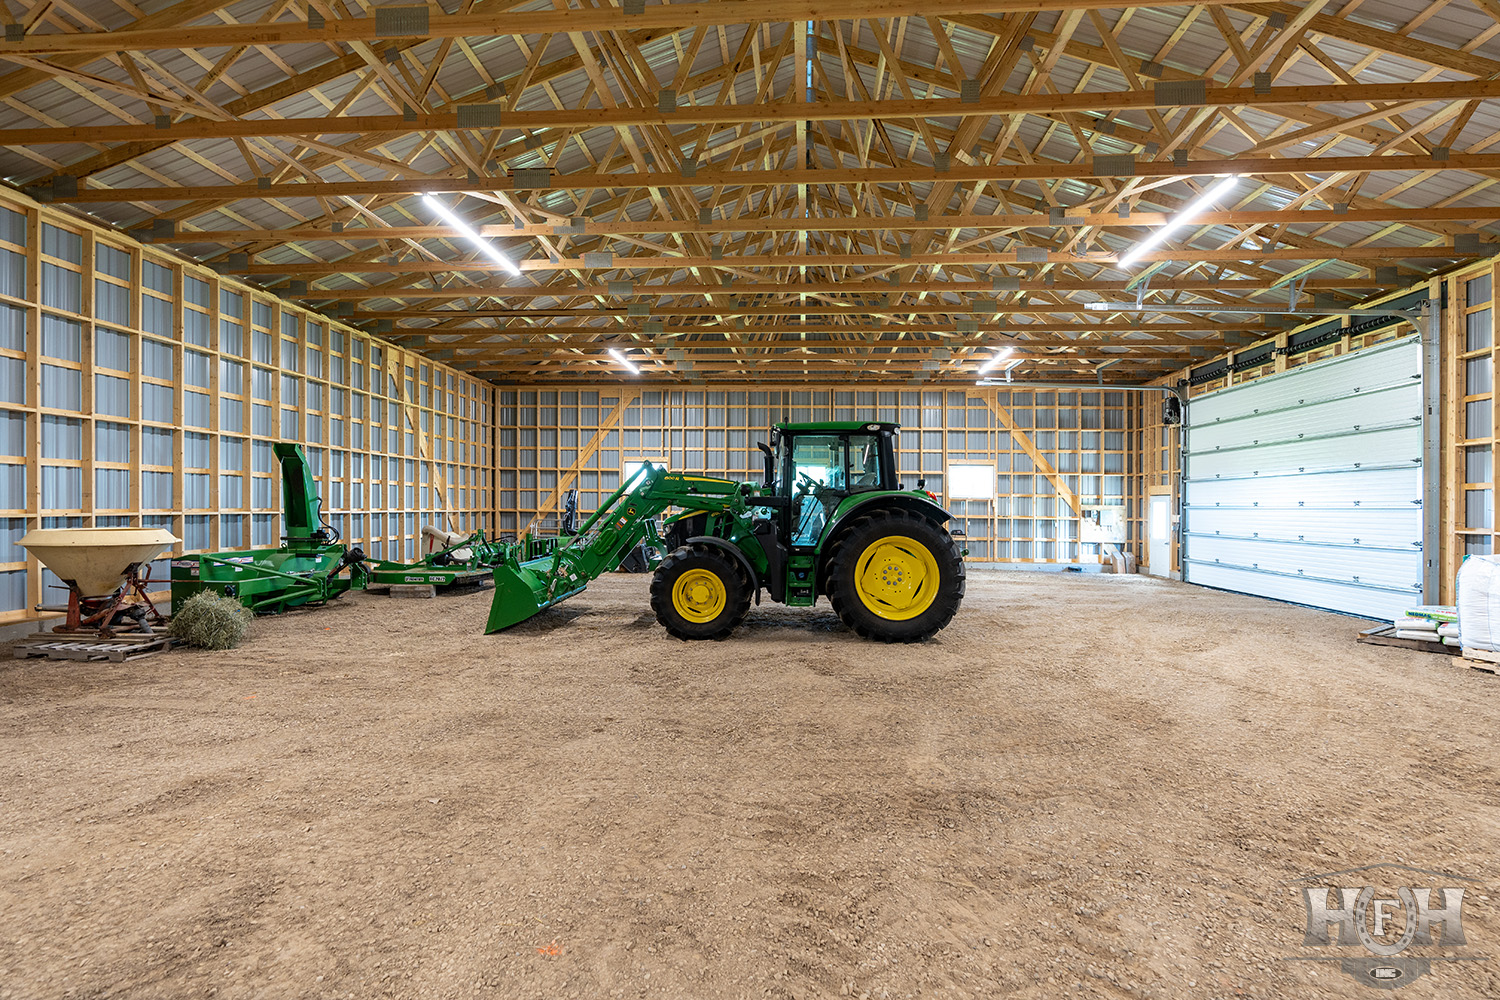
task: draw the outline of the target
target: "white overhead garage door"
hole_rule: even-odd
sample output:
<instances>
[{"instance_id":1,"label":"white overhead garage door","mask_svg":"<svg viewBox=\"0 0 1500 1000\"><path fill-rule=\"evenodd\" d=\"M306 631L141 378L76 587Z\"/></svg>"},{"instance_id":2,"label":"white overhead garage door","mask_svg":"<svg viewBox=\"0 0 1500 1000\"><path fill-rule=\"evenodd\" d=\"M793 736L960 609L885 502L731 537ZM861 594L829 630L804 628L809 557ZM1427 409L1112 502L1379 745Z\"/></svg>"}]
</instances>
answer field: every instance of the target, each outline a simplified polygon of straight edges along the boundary
<instances>
[{"instance_id":1,"label":"white overhead garage door","mask_svg":"<svg viewBox=\"0 0 1500 1000\"><path fill-rule=\"evenodd\" d=\"M1389 618L1421 601L1423 574L1423 443L1420 339L1410 337L1194 398L1189 405L1185 494L1185 579L1193 583L1376 618Z\"/></svg>"}]
</instances>

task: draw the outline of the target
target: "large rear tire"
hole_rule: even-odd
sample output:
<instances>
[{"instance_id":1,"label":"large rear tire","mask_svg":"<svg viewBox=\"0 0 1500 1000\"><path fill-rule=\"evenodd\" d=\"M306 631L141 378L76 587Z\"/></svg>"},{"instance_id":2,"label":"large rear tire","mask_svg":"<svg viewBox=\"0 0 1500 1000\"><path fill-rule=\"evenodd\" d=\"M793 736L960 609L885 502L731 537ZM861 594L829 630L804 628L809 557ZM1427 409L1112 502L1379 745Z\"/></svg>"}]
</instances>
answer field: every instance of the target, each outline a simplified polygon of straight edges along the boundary
<instances>
[{"instance_id":1,"label":"large rear tire","mask_svg":"<svg viewBox=\"0 0 1500 1000\"><path fill-rule=\"evenodd\" d=\"M848 627L864 638L888 642L915 642L927 639L951 622L965 593L966 571L957 545L944 528L919 514L898 509L887 509L860 516L838 534L827 563L825 585L834 610Z\"/></svg>"},{"instance_id":2,"label":"large rear tire","mask_svg":"<svg viewBox=\"0 0 1500 1000\"><path fill-rule=\"evenodd\" d=\"M748 612L751 598L750 582L745 579L743 571L730 554L710 545L695 543L678 548L661 561L653 577L651 588L651 603L658 620L670 634L684 640L722 640L728 636Z\"/></svg>"}]
</instances>

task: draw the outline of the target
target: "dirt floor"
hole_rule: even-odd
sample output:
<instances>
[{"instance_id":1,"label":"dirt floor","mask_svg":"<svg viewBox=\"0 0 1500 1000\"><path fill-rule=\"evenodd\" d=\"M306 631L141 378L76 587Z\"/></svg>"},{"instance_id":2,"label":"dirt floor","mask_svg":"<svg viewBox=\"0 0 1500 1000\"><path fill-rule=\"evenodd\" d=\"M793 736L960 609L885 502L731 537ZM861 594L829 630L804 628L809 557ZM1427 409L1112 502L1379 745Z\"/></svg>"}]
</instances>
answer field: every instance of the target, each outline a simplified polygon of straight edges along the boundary
<instances>
[{"instance_id":1,"label":"dirt floor","mask_svg":"<svg viewBox=\"0 0 1500 1000\"><path fill-rule=\"evenodd\" d=\"M1500 677L1452 666L1448 657L1354 643L1362 621L1141 577L975 572L956 623L925 645L892 648L855 639L827 609L755 608L731 641L687 644L668 637L649 613L646 576L614 576L506 635L482 636L489 592L414 602L362 593L323 609L257 621L248 644L228 654L182 651L120 666L0 659L0 998L101 997L1025 997L1370 997L1373 991L1320 958L1368 955L1361 947L1306 947L1298 876L1401 862L1479 881L1386 870L1321 880L1345 886L1466 885L1465 948L1413 948L1408 953L1489 959L1434 962L1400 997L1500 997L1500 823L1496 819Z\"/></svg>"}]
</instances>

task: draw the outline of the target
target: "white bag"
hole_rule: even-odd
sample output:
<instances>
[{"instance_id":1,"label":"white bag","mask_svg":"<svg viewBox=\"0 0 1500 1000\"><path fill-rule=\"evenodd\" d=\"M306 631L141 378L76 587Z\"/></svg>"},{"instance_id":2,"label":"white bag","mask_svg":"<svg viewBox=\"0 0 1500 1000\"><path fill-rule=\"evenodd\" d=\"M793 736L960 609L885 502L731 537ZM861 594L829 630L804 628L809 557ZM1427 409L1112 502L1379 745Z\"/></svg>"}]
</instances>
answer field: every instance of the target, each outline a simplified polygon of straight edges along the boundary
<instances>
[{"instance_id":1,"label":"white bag","mask_svg":"<svg viewBox=\"0 0 1500 1000\"><path fill-rule=\"evenodd\" d=\"M1463 647L1487 650L1497 649L1495 628L1500 621L1500 557L1493 555L1472 555L1463 562L1457 574L1456 593L1461 641Z\"/></svg>"}]
</instances>

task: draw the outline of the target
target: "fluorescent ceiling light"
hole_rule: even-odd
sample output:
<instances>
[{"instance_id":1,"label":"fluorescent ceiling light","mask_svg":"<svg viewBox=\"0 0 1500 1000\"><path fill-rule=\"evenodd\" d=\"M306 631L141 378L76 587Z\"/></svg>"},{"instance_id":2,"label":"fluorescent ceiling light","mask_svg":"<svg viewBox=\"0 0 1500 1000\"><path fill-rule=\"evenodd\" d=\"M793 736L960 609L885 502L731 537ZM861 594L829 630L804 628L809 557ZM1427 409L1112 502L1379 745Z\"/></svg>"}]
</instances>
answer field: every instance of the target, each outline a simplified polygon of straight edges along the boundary
<instances>
[{"instance_id":1,"label":"fluorescent ceiling light","mask_svg":"<svg viewBox=\"0 0 1500 1000\"><path fill-rule=\"evenodd\" d=\"M1101 302L1091 302L1085 303L1084 308L1089 311L1107 311L1115 307L1112 303L1099 301Z\"/></svg>"},{"instance_id":2,"label":"fluorescent ceiling light","mask_svg":"<svg viewBox=\"0 0 1500 1000\"><path fill-rule=\"evenodd\" d=\"M1236 175L1222 178L1179 212L1172 220L1156 230L1152 235L1143 240L1119 259L1117 267L1129 266L1142 256L1162 243L1174 232L1190 223L1217 199L1231 190L1239 184L1242 177Z\"/></svg>"},{"instance_id":3,"label":"fluorescent ceiling light","mask_svg":"<svg viewBox=\"0 0 1500 1000\"><path fill-rule=\"evenodd\" d=\"M1026 360L1024 357L1017 357L1009 360L1000 365L1000 370L998 374L1003 374L1007 384L1011 378L1011 372ZM977 385L1005 384L981 375L976 381ZM988 364L985 369L981 369L981 373L989 368ZM994 364L993 360L990 365Z\"/></svg>"},{"instance_id":4,"label":"fluorescent ceiling light","mask_svg":"<svg viewBox=\"0 0 1500 1000\"><path fill-rule=\"evenodd\" d=\"M463 236L480 251L498 263L512 275L519 276L521 272L517 265L452 211L448 206L430 194L423 194L423 201L430 209Z\"/></svg>"},{"instance_id":5,"label":"fluorescent ceiling light","mask_svg":"<svg viewBox=\"0 0 1500 1000\"><path fill-rule=\"evenodd\" d=\"M638 366L631 361L619 348L609 348L608 352L615 360L626 368L633 374L639 374L640 370Z\"/></svg>"},{"instance_id":6,"label":"fluorescent ceiling light","mask_svg":"<svg viewBox=\"0 0 1500 1000\"><path fill-rule=\"evenodd\" d=\"M978 369L978 374L982 376L993 369L1012 354L1014 352L1013 348L1005 347L1000 349Z\"/></svg>"}]
</instances>

